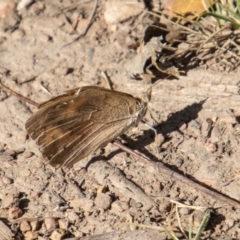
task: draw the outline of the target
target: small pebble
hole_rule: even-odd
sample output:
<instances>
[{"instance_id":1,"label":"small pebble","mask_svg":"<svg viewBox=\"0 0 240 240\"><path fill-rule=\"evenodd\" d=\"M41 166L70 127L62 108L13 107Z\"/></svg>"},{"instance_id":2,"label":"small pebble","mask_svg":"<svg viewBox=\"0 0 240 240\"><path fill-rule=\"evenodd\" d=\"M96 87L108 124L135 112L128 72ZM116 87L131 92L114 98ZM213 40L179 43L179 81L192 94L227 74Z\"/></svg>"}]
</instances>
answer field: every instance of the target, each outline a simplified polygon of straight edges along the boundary
<instances>
[{"instance_id":1,"label":"small pebble","mask_svg":"<svg viewBox=\"0 0 240 240\"><path fill-rule=\"evenodd\" d=\"M187 124L185 122L181 122L178 126L178 128L180 131L184 131L187 127Z\"/></svg>"},{"instance_id":2,"label":"small pebble","mask_svg":"<svg viewBox=\"0 0 240 240\"><path fill-rule=\"evenodd\" d=\"M34 154L32 152L28 151L24 151L23 156L25 158L29 158Z\"/></svg>"},{"instance_id":3,"label":"small pebble","mask_svg":"<svg viewBox=\"0 0 240 240\"><path fill-rule=\"evenodd\" d=\"M17 9L19 11L23 9L26 8L32 3L33 3L33 0L21 0L18 2Z\"/></svg>"},{"instance_id":4,"label":"small pebble","mask_svg":"<svg viewBox=\"0 0 240 240\"><path fill-rule=\"evenodd\" d=\"M124 212L123 211L123 210L121 206L119 201L114 201L116 202L113 202L111 206L111 210L116 213Z\"/></svg>"},{"instance_id":5,"label":"small pebble","mask_svg":"<svg viewBox=\"0 0 240 240\"><path fill-rule=\"evenodd\" d=\"M25 169L24 171L23 169L22 176L25 177L29 177L31 175L31 171L29 169Z\"/></svg>"},{"instance_id":6,"label":"small pebble","mask_svg":"<svg viewBox=\"0 0 240 240\"><path fill-rule=\"evenodd\" d=\"M62 240L65 234L65 231L62 229L56 229L58 230L54 230L51 235L50 238L52 240Z\"/></svg>"},{"instance_id":7,"label":"small pebble","mask_svg":"<svg viewBox=\"0 0 240 240\"><path fill-rule=\"evenodd\" d=\"M18 137L19 141L24 142L27 140L28 136L27 132L25 131L20 131L18 135Z\"/></svg>"},{"instance_id":8,"label":"small pebble","mask_svg":"<svg viewBox=\"0 0 240 240\"><path fill-rule=\"evenodd\" d=\"M55 218L51 217L47 217L49 218L45 218L44 222L47 230L52 230L56 228L57 227L57 223Z\"/></svg>"},{"instance_id":9,"label":"small pebble","mask_svg":"<svg viewBox=\"0 0 240 240\"><path fill-rule=\"evenodd\" d=\"M104 209L105 210L109 209L112 203L112 199L111 198L108 194L100 193L99 193L95 199L94 204L95 202L95 205L99 207Z\"/></svg>"},{"instance_id":10,"label":"small pebble","mask_svg":"<svg viewBox=\"0 0 240 240\"><path fill-rule=\"evenodd\" d=\"M220 141L221 137L221 132L219 128L219 126L218 128L217 126L213 128L211 132L211 142L214 143L218 143Z\"/></svg>"},{"instance_id":11,"label":"small pebble","mask_svg":"<svg viewBox=\"0 0 240 240\"><path fill-rule=\"evenodd\" d=\"M177 198L179 195L179 191L176 189L171 189L170 193L170 197L173 198Z\"/></svg>"},{"instance_id":12,"label":"small pebble","mask_svg":"<svg viewBox=\"0 0 240 240\"><path fill-rule=\"evenodd\" d=\"M125 202L121 201L120 203L121 207L123 210L124 211L129 209L129 203L124 201Z\"/></svg>"},{"instance_id":13,"label":"small pebble","mask_svg":"<svg viewBox=\"0 0 240 240\"><path fill-rule=\"evenodd\" d=\"M157 134L156 139L155 137L155 141L158 145L159 146L163 145L162 144L165 140L164 136L162 135L164 134Z\"/></svg>"},{"instance_id":14,"label":"small pebble","mask_svg":"<svg viewBox=\"0 0 240 240\"><path fill-rule=\"evenodd\" d=\"M84 211L90 212L92 209L94 204L92 200L90 200L86 201L86 203L82 206L84 207L82 207Z\"/></svg>"},{"instance_id":15,"label":"small pebble","mask_svg":"<svg viewBox=\"0 0 240 240\"><path fill-rule=\"evenodd\" d=\"M26 221L22 221L20 225L20 229L22 232L23 233L24 233L31 230L31 228L30 224Z\"/></svg>"},{"instance_id":16,"label":"small pebble","mask_svg":"<svg viewBox=\"0 0 240 240\"><path fill-rule=\"evenodd\" d=\"M2 182L5 184L9 184L13 183L13 179L3 176L2 178Z\"/></svg>"},{"instance_id":17,"label":"small pebble","mask_svg":"<svg viewBox=\"0 0 240 240\"><path fill-rule=\"evenodd\" d=\"M67 215L69 222L74 222L79 221L79 217L76 213L72 211L68 211Z\"/></svg>"},{"instance_id":18,"label":"small pebble","mask_svg":"<svg viewBox=\"0 0 240 240\"><path fill-rule=\"evenodd\" d=\"M37 15L44 10L45 6L44 3L40 2L37 2L31 6L29 10L29 13L33 15Z\"/></svg>"},{"instance_id":19,"label":"small pebble","mask_svg":"<svg viewBox=\"0 0 240 240\"><path fill-rule=\"evenodd\" d=\"M35 221L31 221L30 224L33 232L34 231L39 230L40 226L40 222L37 220L33 220Z\"/></svg>"},{"instance_id":20,"label":"small pebble","mask_svg":"<svg viewBox=\"0 0 240 240\"><path fill-rule=\"evenodd\" d=\"M82 208L83 208L84 211L91 211L91 210L93 206L93 201L85 198L83 199L74 199L70 201L70 206L75 209Z\"/></svg>"},{"instance_id":21,"label":"small pebble","mask_svg":"<svg viewBox=\"0 0 240 240\"><path fill-rule=\"evenodd\" d=\"M212 153L216 151L217 149L217 145L212 143L206 142L204 146L207 151Z\"/></svg>"},{"instance_id":22,"label":"small pebble","mask_svg":"<svg viewBox=\"0 0 240 240\"><path fill-rule=\"evenodd\" d=\"M185 207L182 208L178 211L183 215L188 215L189 213L189 209Z\"/></svg>"},{"instance_id":23,"label":"small pebble","mask_svg":"<svg viewBox=\"0 0 240 240\"><path fill-rule=\"evenodd\" d=\"M26 240L39 239L38 236L39 235L35 232L31 231L27 231L24 235L25 238L24 239Z\"/></svg>"},{"instance_id":24,"label":"small pebble","mask_svg":"<svg viewBox=\"0 0 240 240\"><path fill-rule=\"evenodd\" d=\"M68 228L68 221L64 219L60 219L58 220L59 228L62 229L67 230Z\"/></svg>"},{"instance_id":25,"label":"small pebble","mask_svg":"<svg viewBox=\"0 0 240 240\"><path fill-rule=\"evenodd\" d=\"M138 202L133 205L135 208L141 208L143 206L142 203Z\"/></svg>"},{"instance_id":26,"label":"small pebble","mask_svg":"<svg viewBox=\"0 0 240 240\"><path fill-rule=\"evenodd\" d=\"M183 159L182 159L178 157L176 160L176 165L178 168L182 166L183 162L184 162Z\"/></svg>"}]
</instances>

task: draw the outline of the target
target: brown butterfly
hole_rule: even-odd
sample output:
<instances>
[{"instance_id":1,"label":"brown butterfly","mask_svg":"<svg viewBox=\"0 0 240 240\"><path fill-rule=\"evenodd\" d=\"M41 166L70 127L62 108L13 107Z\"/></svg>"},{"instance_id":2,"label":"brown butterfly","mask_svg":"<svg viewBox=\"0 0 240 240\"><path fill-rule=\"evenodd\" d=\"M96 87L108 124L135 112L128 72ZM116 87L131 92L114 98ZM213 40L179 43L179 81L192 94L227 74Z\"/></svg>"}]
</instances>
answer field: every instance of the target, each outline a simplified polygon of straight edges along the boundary
<instances>
[{"instance_id":1,"label":"brown butterfly","mask_svg":"<svg viewBox=\"0 0 240 240\"><path fill-rule=\"evenodd\" d=\"M55 97L39 105L39 109L30 117L26 123L26 129L31 138L36 141L44 158L48 160L51 165L55 167L62 166L72 167L74 164L115 139L133 126L137 125L147 111L147 106L151 96L151 88L146 92L143 97L138 98L126 93L107 89L101 87L91 86L87 86L74 89L69 91L65 94Z\"/></svg>"}]
</instances>

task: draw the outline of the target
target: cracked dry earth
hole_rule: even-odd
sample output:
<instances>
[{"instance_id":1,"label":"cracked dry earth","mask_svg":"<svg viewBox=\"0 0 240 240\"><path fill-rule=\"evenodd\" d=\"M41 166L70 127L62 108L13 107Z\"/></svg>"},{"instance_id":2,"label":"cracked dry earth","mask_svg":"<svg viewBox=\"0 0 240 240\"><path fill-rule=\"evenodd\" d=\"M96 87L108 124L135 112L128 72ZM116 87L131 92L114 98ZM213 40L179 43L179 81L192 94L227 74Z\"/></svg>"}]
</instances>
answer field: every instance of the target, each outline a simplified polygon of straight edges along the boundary
<instances>
[{"instance_id":1,"label":"cracked dry earth","mask_svg":"<svg viewBox=\"0 0 240 240\"><path fill-rule=\"evenodd\" d=\"M1 90L0 120L0 225L15 239L169 239L161 226L171 229L181 239L185 239L180 230L172 199L187 205L212 208L213 212L206 230L202 234L202 239L240 239L239 209L206 194L178 181L173 177L158 173L150 166L139 161L111 144L88 158L74 165L73 169L56 169L46 164L34 142L29 138L25 129L25 122L37 108L18 100ZM198 68L189 71L177 80L163 80L153 88L149 111L144 120L157 130L160 141L159 151L157 151L154 132L141 123L119 139L130 148L138 150L156 161L161 161L172 170L186 177L191 178L230 198L240 201L240 161L239 157L240 123L239 71L228 73ZM126 42L141 38L144 27L131 20L111 27L105 23L103 16L104 4L100 1L96 18L85 37L62 49L60 48L79 34L73 32L63 13L57 15L52 13L61 5L58 1L44 2L45 6L41 11L37 10L41 1L35 1L23 15L14 31L0 31L0 74L2 83L17 92L39 103L52 98L45 88L55 97L67 90L86 85L104 85L100 71L106 71L111 80L114 89L138 95L145 91L150 85L144 81L135 80L131 71L131 60L138 52L128 49ZM197 228L201 221L203 212L186 208L180 208L179 213L183 229L188 231L191 216L194 215L193 228ZM7 239L2 235L0 239Z\"/></svg>"}]
</instances>

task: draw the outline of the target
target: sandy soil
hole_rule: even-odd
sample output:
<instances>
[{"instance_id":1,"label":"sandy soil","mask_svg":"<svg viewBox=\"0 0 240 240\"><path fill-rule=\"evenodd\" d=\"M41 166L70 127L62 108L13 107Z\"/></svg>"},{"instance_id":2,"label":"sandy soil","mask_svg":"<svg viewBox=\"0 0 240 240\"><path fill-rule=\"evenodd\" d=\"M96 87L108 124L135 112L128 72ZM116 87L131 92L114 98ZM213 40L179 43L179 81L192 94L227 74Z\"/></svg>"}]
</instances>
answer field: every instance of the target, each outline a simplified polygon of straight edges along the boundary
<instances>
[{"instance_id":1,"label":"sandy soil","mask_svg":"<svg viewBox=\"0 0 240 240\"><path fill-rule=\"evenodd\" d=\"M166 234L161 228L151 229L150 227L166 227L173 230L180 239L185 239L180 230L172 199L186 205L213 208L213 212L207 228L202 235L202 239L240 239L239 218L239 208L202 192L193 187L182 183L174 177L159 173L150 166L139 161L111 144L96 153L93 161L89 162L93 156L76 164L72 169L56 169L46 164L34 142L26 135L25 122L37 108L16 99L1 90L0 101L0 222L15 235L15 239L65 239L79 237L83 239L168 239ZM75 32L69 21L79 11L75 9L67 12L59 11L63 7L71 3L66 1L62 6L60 1L34 1L25 9L18 12L19 18L10 14L1 22L0 41L0 76L2 83L15 91L40 103L69 89L87 85L106 85L101 76L101 71L105 71L111 80L114 89L138 95L144 92L150 85L145 81L133 79L134 72L131 68L131 59L139 53L127 46L140 40L145 27L137 17L121 23L107 24L104 19L105 6L103 1L99 1L95 18L86 36L63 48L62 47L81 34L86 27L95 2L80 6L86 18L81 19ZM161 161L172 170L185 177L193 179L230 198L240 202L240 180L238 176L240 171L239 149L240 133L240 104L238 71L230 73L207 70L202 67L188 71L177 80L164 80L154 87L148 113L144 119L157 130L161 144L157 153L154 132L141 123L120 139L127 146L145 154L156 161ZM192 215L194 229L199 225L203 212L186 208L180 208L179 213L184 230L188 231Z\"/></svg>"}]
</instances>

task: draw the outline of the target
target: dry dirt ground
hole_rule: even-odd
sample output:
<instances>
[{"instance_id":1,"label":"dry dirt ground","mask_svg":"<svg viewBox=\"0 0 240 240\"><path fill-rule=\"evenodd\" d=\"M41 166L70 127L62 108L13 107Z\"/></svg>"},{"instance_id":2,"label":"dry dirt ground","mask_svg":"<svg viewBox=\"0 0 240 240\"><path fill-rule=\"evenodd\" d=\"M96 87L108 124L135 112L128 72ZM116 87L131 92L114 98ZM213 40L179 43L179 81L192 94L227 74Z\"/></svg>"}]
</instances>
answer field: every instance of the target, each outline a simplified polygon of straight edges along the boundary
<instances>
[{"instance_id":1,"label":"dry dirt ground","mask_svg":"<svg viewBox=\"0 0 240 240\"><path fill-rule=\"evenodd\" d=\"M36 145L27 135L24 124L36 108L17 99L1 90L0 97L0 223L5 230L4 236L10 236L6 228L14 234L14 239L169 239L161 227L171 229L181 239L185 239L179 228L174 200L190 206L207 207L213 210L208 226L202 234L202 239L240 239L239 203L234 206L177 180L173 174L169 176L159 173L150 166L141 162L110 144L92 156L78 163L71 169L56 169L45 163ZM114 89L138 95L145 91L150 85L145 81L135 79L131 67L131 59L139 53L126 47L141 38L145 26L141 22L137 17L124 22L110 25L105 22L103 15L105 8L104 1L99 1L95 18L86 36L61 49L61 47L76 38L85 28L94 5L94 1L87 5L86 19L81 19L75 32L72 28L69 19L74 12L62 12L61 8L72 2L52 1L33 1L27 9L22 10L20 20L13 16L9 21L1 22L0 41L0 75L2 83L15 91L40 103L69 89L87 85L105 85L100 72L105 71L111 80ZM145 121L157 130L160 144L157 151L154 132L142 124L122 136L120 141L129 147L143 153L155 161L161 161L173 171L179 173L184 177L191 178L228 197L240 202L240 161L239 157L240 125L240 103L239 88L240 84L238 71L230 73L208 70L203 67L186 71L185 76L172 80L165 79L153 88L152 97L149 107L151 114L146 114ZM179 208L180 221L184 230L189 231L189 223L194 215L193 228L198 228L204 212L188 208ZM2 235L0 239L8 239Z\"/></svg>"}]
</instances>

